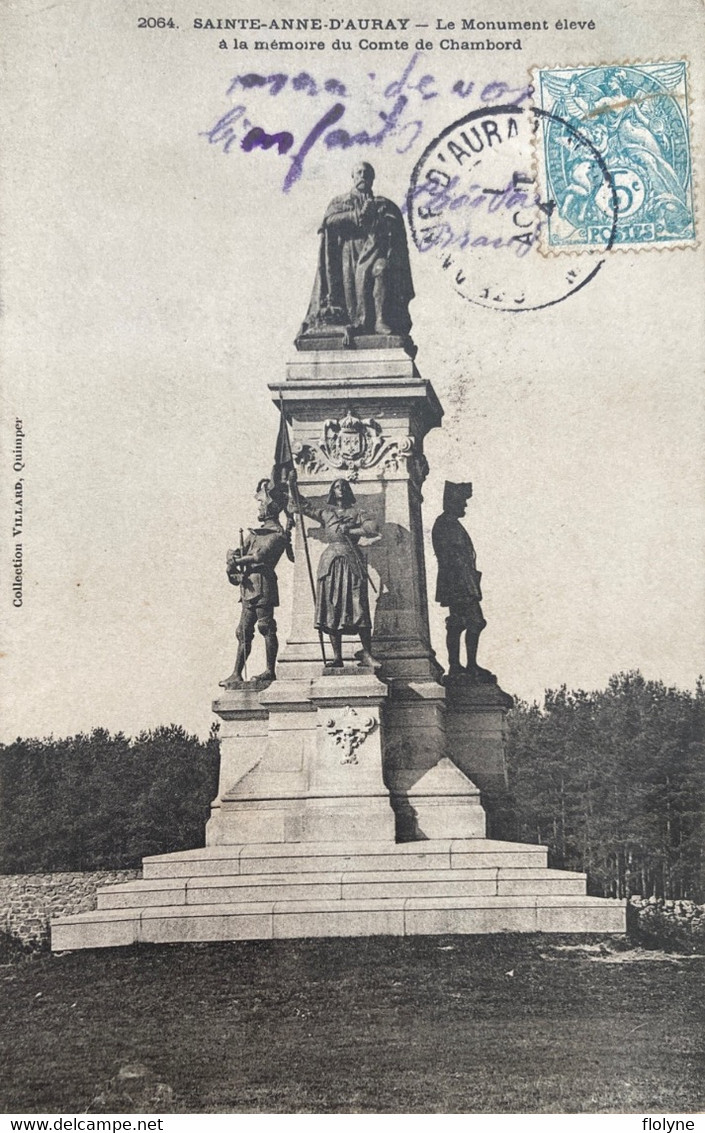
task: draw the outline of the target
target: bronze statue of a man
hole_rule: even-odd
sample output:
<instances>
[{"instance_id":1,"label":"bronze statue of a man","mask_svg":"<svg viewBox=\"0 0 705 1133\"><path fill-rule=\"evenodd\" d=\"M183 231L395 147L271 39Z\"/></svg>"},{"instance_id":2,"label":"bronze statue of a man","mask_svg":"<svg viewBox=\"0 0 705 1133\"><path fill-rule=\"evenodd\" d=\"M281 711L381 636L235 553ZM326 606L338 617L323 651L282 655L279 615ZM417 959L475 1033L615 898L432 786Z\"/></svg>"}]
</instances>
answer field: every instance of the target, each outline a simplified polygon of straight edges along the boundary
<instances>
[{"instance_id":1,"label":"bronze statue of a man","mask_svg":"<svg viewBox=\"0 0 705 1133\"><path fill-rule=\"evenodd\" d=\"M342 326L350 333L407 336L412 326L407 307L414 295L404 222L399 208L389 199L373 194L374 168L367 162L357 162L352 172L353 186L351 191L333 199L326 210L320 230L319 262L314 287L303 331L329 326Z\"/></svg>"},{"instance_id":2,"label":"bronze statue of a man","mask_svg":"<svg viewBox=\"0 0 705 1133\"><path fill-rule=\"evenodd\" d=\"M279 604L278 582L275 569L284 551L292 558L287 530L279 522L279 515L286 505L288 494L286 485L276 485L267 477L258 482L256 495L259 505L258 515L259 526L250 530L248 535L239 548L229 551L227 557L227 574L231 583L240 587L241 615L237 633L238 647L234 670L230 676L219 683L226 690L244 685L243 674L251 650L256 627L264 638L266 662L265 670L252 680L257 683L271 682L276 679L275 665L278 652L277 626L273 611Z\"/></svg>"},{"instance_id":3,"label":"bronze statue of a man","mask_svg":"<svg viewBox=\"0 0 705 1133\"><path fill-rule=\"evenodd\" d=\"M449 610L446 622L449 677L463 676L475 683L495 683L495 676L477 664L477 652L480 634L486 624L481 607L481 574L476 567L476 556L471 538L459 520L465 515L468 500L472 495L472 484L445 482L442 514L436 519L432 532L433 547L438 563L436 601ZM464 632L465 636L467 667L460 665L460 639Z\"/></svg>"}]
</instances>

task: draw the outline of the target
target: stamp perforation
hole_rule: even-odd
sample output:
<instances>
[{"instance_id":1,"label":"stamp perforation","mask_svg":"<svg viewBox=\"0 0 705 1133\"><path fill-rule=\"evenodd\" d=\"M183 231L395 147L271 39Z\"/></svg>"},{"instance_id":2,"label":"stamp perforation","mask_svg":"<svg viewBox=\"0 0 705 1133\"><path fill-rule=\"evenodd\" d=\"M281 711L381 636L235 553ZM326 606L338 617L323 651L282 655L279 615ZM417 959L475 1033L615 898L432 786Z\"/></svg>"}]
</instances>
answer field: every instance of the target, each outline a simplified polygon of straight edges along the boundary
<instances>
[{"instance_id":1,"label":"stamp perforation","mask_svg":"<svg viewBox=\"0 0 705 1133\"><path fill-rule=\"evenodd\" d=\"M541 74L563 76L573 74L577 76L596 72L643 71L648 75L661 69L683 65L682 91L670 96L680 103L685 125L689 170L687 203L692 234L678 237L627 240L615 239L608 249L593 247L587 242L550 243L543 231L538 242L538 251L546 258L557 256L583 256L607 251L623 253L685 250L699 247L699 187L697 166L692 159L692 139L694 135L693 102L689 79L690 61L684 54L678 60L652 59L648 61L631 59L596 63L556 65L533 65L528 73L534 92L533 108L546 112L542 97ZM531 174L540 191L547 190L548 180L544 148L547 129L540 125L533 134L531 141ZM631 96L627 102L639 107L643 100ZM611 192L616 193L619 188L613 180ZM616 101L615 108L621 108L622 104ZM642 179L636 174L637 183Z\"/></svg>"}]
</instances>

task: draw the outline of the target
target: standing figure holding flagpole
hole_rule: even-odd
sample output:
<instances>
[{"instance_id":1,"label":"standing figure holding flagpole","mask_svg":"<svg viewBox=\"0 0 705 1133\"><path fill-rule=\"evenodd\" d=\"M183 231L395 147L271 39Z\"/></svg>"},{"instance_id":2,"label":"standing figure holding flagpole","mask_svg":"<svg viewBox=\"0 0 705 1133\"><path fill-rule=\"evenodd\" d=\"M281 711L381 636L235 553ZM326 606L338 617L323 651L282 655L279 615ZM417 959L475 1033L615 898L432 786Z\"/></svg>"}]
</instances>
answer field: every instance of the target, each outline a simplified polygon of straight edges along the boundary
<instances>
[{"instance_id":1,"label":"standing figure holding flagpole","mask_svg":"<svg viewBox=\"0 0 705 1133\"><path fill-rule=\"evenodd\" d=\"M376 670L380 668L380 663L372 654L372 624L369 606L368 586L370 582L365 561L358 545L359 539L379 537L379 531L375 522L356 509L354 496L349 482L341 478L334 481L329 491L326 506L318 509L301 495L297 480L283 400L280 394L280 427L277 442L272 480L276 483L287 482L289 487L289 515L297 514L299 518L315 614L314 625L318 632L323 662L330 669L343 669L342 639L345 634L359 636L362 648L356 655L361 663ZM304 515L316 520L322 527L321 536L326 545L319 562L316 581L314 581ZM323 636L324 632L328 635L333 651L333 659L327 662Z\"/></svg>"},{"instance_id":2,"label":"standing figure holding flagpole","mask_svg":"<svg viewBox=\"0 0 705 1133\"><path fill-rule=\"evenodd\" d=\"M319 522L322 529L320 536L325 544L318 566L316 585L315 624L318 631L328 635L334 656L328 668L343 668L342 641L344 635L359 635L362 648L356 655L361 663L376 670L381 664L372 654L372 625L369 604L367 567L357 543L362 538L373 538L380 534L376 523L359 511L349 481L339 478L331 484L325 507L316 507L298 493L298 504L303 514Z\"/></svg>"}]
</instances>

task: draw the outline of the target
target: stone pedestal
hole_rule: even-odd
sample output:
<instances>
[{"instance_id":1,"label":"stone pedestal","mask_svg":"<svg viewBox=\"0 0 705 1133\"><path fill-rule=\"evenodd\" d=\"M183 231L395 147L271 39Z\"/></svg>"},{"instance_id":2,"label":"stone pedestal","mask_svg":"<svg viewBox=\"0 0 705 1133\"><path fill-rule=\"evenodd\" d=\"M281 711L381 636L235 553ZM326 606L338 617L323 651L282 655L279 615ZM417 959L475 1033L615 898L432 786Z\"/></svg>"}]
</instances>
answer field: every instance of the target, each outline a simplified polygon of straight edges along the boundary
<instances>
[{"instance_id":1,"label":"stone pedestal","mask_svg":"<svg viewBox=\"0 0 705 1133\"><path fill-rule=\"evenodd\" d=\"M359 549L366 558L373 587L370 591L374 649L383 662L383 677L436 681L442 673L430 643L421 508L421 487L428 470L422 446L426 433L441 423L442 410L430 383L422 379L408 354L398 346L384 349L356 349L301 352L287 367L286 381L269 387L288 417L300 491L317 506L324 505L331 482L341 476L350 480L359 507L377 522L381 538ZM294 605L291 630L278 662L281 678L314 677L321 669L320 643L313 625L313 605L299 520L295 534ZM322 548L317 524L305 518L314 573ZM346 642L346 657L350 659L360 642Z\"/></svg>"},{"instance_id":2,"label":"stone pedestal","mask_svg":"<svg viewBox=\"0 0 705 1133\"><path fill-rule=\"evenodd\" d=\"M331 842L341 837L349 841L407 841L431 839L484 837L487 827L479 786L486 792L504 783L500 727L505 709L499 705L500 689L484 695L480 711L477 686L461 694L449 689L455 711L447 712L448 690L436 682L381 681L372 673L350 664L342 673L320 673L315 679L278 681L259 693L244 688L223 694L213 705L223 721L221 735L222 762L219 791L207 829L207 845L259 842Z\"/></svg>"},{"instance_id":3,"label":"stone pedestal","mask_svg":"<svg viewBox=\"0 0 705 1133\"><path fill-rule=\"evenodd\" d=\"M395 821L390 798L383 779L383 754L385 739L384 703L388 694L388 688L372 674L345 673L322 677L311 683L310 694L317 716L317 739L316 758L311 762L308 786L309 792L303 826L305 839L309 841L334 842L337 838L359 841L395 841Z\"/></svg>"},{"instance_id":4,"label":"stone pedestal","mask_svg":"<svg viewBox=\"0 0 705 1133\"><path fill-rule=\"evenodd\" d=\"M261 760L268 733L268 711L260 702L261 693L245 686L241 690L226 692L213 702L213 709L221 719L219 740L220 758L218 793L211 806L211 816L206 825L206 844L218 844L226 840L227 819L223 817L223 798L231 788L245 777Z\"/></svg>"},{"instance_id":5,"label":"stone pedestal","mask_svg":"<svg viewBox=\"0 0 705 1133\"><path fill-rule=\"evenodd\" d=\"M446 681L446 730L448 750L457 766L486 794L500 794L507 789L507 776L505 759L506 731L505 721L507 712L513 705L513 698L495 684L471 684L462 678Z\"/></svg>"},{"instance_id":6,"label":"stone pedestal","mask_svg":"<svg viewBox=\"0 0 705 1133\"><path fill-rule=\"evenodd\" d=\"M392 797L397 817L397 827L400 841L410 841L463 838L484 838L486 833L486 819L479 791L463 772L447 757L443 757L440 761L419 776L414 769L397 775Z\"/></svg>"},{"instance_id":7,"label":"stone pedestal","mask_svg":"<svg viewBox=\"0 0 705 1133\"><path fill-rule=\"evenodd\" d=\"M316 678L278 681L257 695L246 689L227 692L214 703L214 710L223 718L221 744L224 752L219 792L207 830L207 845L260 842L330 842L338 838L363 841L395 841L395 823L388 790L383 780L384 717L382 709L389 690L372 672L358 669L322 676Z\"/></svg>"}]
</instances>

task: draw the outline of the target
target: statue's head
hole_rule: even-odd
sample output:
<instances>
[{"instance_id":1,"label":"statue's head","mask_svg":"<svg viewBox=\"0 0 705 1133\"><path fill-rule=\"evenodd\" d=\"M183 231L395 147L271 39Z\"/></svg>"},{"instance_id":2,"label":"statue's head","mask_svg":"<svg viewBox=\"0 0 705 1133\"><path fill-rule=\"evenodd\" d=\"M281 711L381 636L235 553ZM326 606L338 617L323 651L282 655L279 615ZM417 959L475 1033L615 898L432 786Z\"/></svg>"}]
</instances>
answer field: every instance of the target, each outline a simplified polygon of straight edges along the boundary
<instances>
[{"instance_id":1,"label":"statue's head","mask_svg":"<svg viewBox=\"0 0 705 1133\"><path fill-rule=\"evenodd\" d=\"M362 161L355 164L352 173L352 179L356 189L360 191L367 191L371 190L375 177L375 171L373 167L369 162Z\"/></svg>"},{"instance_id":2,"label":"statue's head","mask_svg":"<svg viewBox=\"0 0 705 1133\"><path fill-rule=\"evenodd\" d=\"M285 484L275 484L270 478L264 478L258 481L255 497L259 503L258 517L260 521L277 517L286 505L287 495L287 489Z\"/></svg>"},{"instance_id":3,"label":"statue's head","mask_svg":"<svg viewBox=\"0 0 705 1133\"><path fill-rule=\"evenodd\" d=\"M337 507L349 507L355 504L355 498L349 482L343 478L337 478L331 485L327 498L327 502Z\"/></svg>"},{"instance_id":4,"label":"statue's head","mask_svg":"<svg viewBox=\"0 0 705 1133\"><path fill-rule=\"evenodd\" d=\"M462 483L454 483L446 481L444 486L443 507L444 513L448 514L457 518L464 516L466 511L467 501L472 495L472 483L468 482Z\"/></svg>"}]
</instances>

